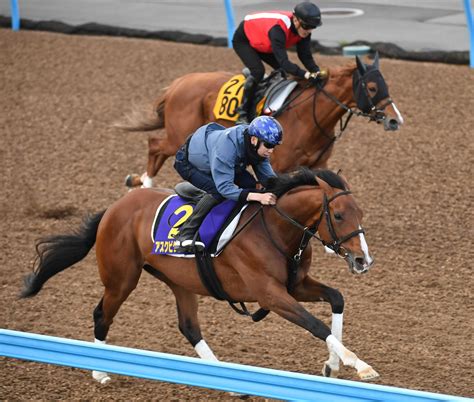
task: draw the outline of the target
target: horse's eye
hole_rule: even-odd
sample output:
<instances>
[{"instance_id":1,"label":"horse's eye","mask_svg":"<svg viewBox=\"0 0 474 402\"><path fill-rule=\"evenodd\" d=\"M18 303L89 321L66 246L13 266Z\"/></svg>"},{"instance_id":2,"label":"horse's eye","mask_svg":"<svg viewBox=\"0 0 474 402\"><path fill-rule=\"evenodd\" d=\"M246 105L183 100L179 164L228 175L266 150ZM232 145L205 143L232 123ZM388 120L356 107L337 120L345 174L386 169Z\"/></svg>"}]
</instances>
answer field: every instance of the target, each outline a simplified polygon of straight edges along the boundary
<instances>
[{"instance_id":1,"label":"horse's eye","mask_svg":"<svg viewBox=\"0 0 474 402\"><path fill-rule=\"evenodd\" d=\"M375 87L369 87L368 89L369 93L374 94L377 92L377 88Z\"/></svg>"},{"instance_id":2,"label":"horse's eye","mask_svg":"<svg viewBox=\"0 0 474 402\"><path fill-rule=\"evenodd\" d=\"M343 219L343 217L341 213L335 212L334 215L335 220L338 221L342 221Z\"/></svg>"}]
</instances>

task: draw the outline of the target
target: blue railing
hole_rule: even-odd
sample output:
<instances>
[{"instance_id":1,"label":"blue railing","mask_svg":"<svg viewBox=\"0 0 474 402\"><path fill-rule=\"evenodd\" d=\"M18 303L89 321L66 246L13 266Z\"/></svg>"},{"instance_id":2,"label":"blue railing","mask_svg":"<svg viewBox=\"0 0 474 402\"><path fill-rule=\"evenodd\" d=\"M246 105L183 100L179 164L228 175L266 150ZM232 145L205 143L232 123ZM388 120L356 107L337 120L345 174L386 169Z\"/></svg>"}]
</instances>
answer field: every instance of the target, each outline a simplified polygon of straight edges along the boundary
<instances>
[{"instance_id":1,"label":"blue railing","mask_svg":"<svg viewBox=\"0 0 474 402\"><path fill-rule=\"evenodd\" d=\"M464 0L464 5L467 21L468 28L470 37L470 67L474 69L474 19L472 11L471 2L471 0Z\"/></svg>"},{"instance_id":2,"label":"blue railing","mask_svg":"<svg viewBox=\"0 0 474 402\"><path fill-rule=\"evenodd\" d=\"M232 40L235 29L234 17L232 5L231 0L224 0L226 14L227 26L227 37L228 47L232 49Z\"/></svg>"},{"instance_id":3,"label":"blue railing","mask_svg":"<svg viewBox=\"0 0 474 402\"><path fill-rule=\"evenodd\" d=\"M19 30L20 26L20 21L19 10L18 1L16 0L11 0L11 11L12 29L15 31Z\"/></svg>"},{"instance_id":4,"label":"blue railing","mask_svg":"<svg viewBox=\"0 0 474 402\"><path fill-rule=\"evenodd\" d=\"M0 356L54 364L170 382L272 398L287 400L349 402L376 401L403 402L466 401L469 399L453 396L417 391L366 383L335 379L229 363L204 361L200 359L109 345L103 345L94 343L2 329L0 329Z\"/></svg>"}]
</instances>

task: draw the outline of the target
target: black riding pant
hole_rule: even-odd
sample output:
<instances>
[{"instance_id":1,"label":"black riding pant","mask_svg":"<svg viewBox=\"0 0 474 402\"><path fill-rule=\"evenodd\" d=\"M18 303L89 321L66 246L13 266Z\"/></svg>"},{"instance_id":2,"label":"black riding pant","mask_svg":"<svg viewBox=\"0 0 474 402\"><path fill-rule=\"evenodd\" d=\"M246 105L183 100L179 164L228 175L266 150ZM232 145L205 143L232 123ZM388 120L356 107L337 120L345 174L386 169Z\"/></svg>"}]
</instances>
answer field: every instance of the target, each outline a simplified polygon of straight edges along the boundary
<instances>
[{"instance_id":1,"label":"black riding pant","mask_svg":"<svg viewBox=\"0 0 474 402\"><path fill-rule=\"evenodd\" d=\"M264 62L271 66L274 69L278 69L280 66L276 59L272 53L263 53L259 52L252 47L244 31L244 22L241 23L235 32L232 40L233 48L246 67L250 70L251 74L257 82L260 82L264 76L265 72L265 67L263 63Z\"/></svg>"},{"instance_id":2,"label":"black riding pant","mask_svg":"<svg viewBox=\"0 0 474 402\"><path fill-rule=\"evenodd\" d=\"M224 197L219 193L211 174L203 172L198 169L188 161L188 152L189 138L184 145L180 147L176 154L174 167L183 179L188 181L195 186L205 191L213 196L217 201L223 201ZM257 183L254 177L246 170L235 172L234 183L239 187L245 190L253 190L257 188Z\"/></svg>"}]
</instances>

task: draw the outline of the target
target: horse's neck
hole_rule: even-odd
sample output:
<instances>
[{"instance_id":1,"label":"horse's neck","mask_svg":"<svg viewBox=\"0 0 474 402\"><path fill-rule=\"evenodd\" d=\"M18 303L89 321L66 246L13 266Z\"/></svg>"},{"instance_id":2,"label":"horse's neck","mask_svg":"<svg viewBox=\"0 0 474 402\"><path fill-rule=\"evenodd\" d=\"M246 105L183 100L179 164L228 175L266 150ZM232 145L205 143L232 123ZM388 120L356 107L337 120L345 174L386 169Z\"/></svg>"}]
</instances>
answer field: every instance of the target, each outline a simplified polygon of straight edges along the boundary
<instances>
[{"instance_id":1,"label":"horse's neck","mask_svg":"<svg viewBox=\"0 0 474 402\"><path fill-rule=\"evenodd\" d=\"M328 93L332 95L342 103L350 107L355 106L355 101L353 93L353 81L352 77L354 68L346 68L338 71L329 79L328 84L325 89Z\"/></svg>"},{"instance_id":2,"label":"horse's neck","mask_svg":"<svg viewBox=\"0 0 474 402\"><path fill-rule=\"evenodd\" d=\"M320 91L315 92L313 87L306 89L300 94L300 98L304 99L301 105L300 119L305 120L307 126L305 131L308 133L312 132L313 138L322 135L330 138L332 133L338 122L348 110L336 102L352 108L355 104L352 87L352 74L355 68L347 66L335 70L331 75L327 83L324 87L324 91L327 95ZM311 142L316 146L316 142Z\"/></svg>"},{"instance_id":3,"label":"horse's neck","mask_svg":"<svg viewBox=\"0 0 474 402\"><path fill-rule=\"evenodd\" d=\"M323 198L323 194L322 190L313 186L301 186L289 191L280 198L277 205L278 209L288 217L299 223L302 227L292 223L286 218L276 211L272 211L272 222L277 228L278 235L283 242L291 249L297 247L303 233L302 228L311 226L315 223L321 212Z\"/></svg>"}]
</instances>

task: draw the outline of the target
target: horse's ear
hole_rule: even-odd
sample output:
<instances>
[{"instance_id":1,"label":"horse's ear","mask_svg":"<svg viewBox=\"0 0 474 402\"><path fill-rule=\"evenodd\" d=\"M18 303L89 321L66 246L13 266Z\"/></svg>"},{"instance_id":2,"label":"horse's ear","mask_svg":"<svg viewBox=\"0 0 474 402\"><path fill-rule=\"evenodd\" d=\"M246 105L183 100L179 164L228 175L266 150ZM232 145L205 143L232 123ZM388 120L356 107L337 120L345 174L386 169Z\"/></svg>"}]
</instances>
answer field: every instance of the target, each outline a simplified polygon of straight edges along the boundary
<instances>
[{"instance_id":1,"label":"horse's ear","mask_svg":"<svg viewBox=\"0 0 474 402\"><path fill-rule=\"evenodd\" d=\"M375 54L374 58L373 67L375 67L378 71L379 67L379 55L378 50Z\"/></svg>"},{"instance_id":2,"label":"horse's ear","mask_svg":"<svg viewBox=\"0 0 474 402\"><path fill-rule=\"evenodd\" d=\"M316 180L319 186L324 192L325 193L328 195L332 192L332 187L325 181L318 177L316 177Z\"/></svg>"},{"instance_id":3,"label":"horse's ear","mask_svg":"<svg viewBox=\"0 0 474 402\"><path fill-rule=\"evenodd\" d=\"M342 169L338 170L337 174L344 184L345 188L348 190L350 190L350 187L346 178L342 173Z\"/></svg>"},{"instance_id":4,"label":"horse's ear","mask_svg":"<svg viewBox=\"0 0 474 402\"><path fill-rule=\"evenodd\" d=\"M356 55L356 58L357 68L360 74L363 75L365 74L367 69L365 64L363 63L358 55Z\"/></svg>"}]
</instances>

